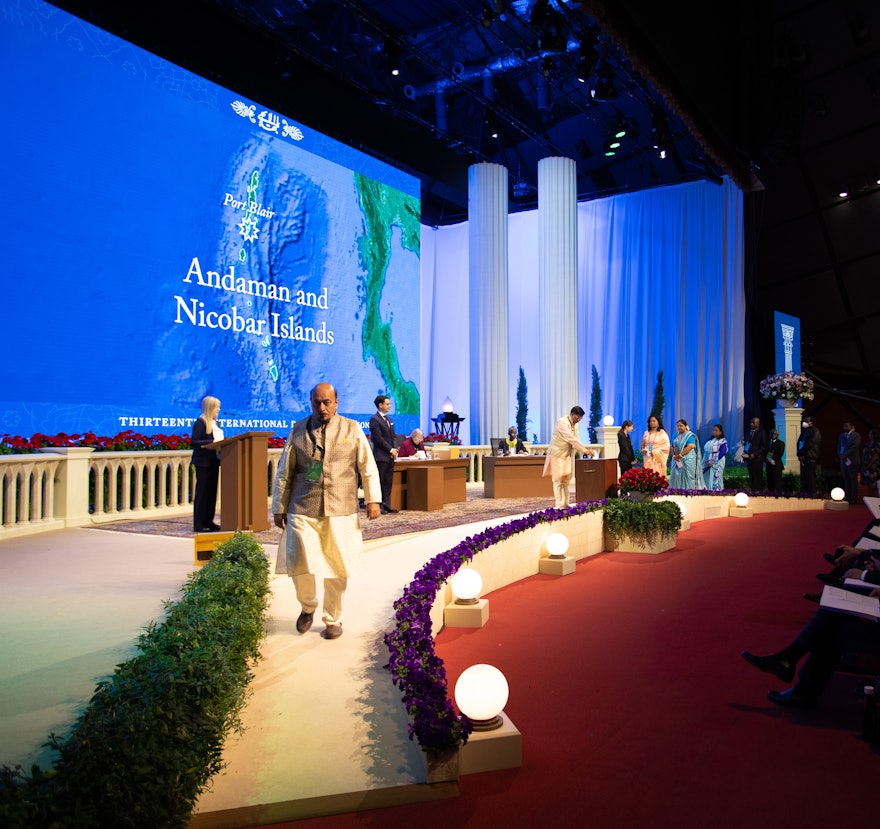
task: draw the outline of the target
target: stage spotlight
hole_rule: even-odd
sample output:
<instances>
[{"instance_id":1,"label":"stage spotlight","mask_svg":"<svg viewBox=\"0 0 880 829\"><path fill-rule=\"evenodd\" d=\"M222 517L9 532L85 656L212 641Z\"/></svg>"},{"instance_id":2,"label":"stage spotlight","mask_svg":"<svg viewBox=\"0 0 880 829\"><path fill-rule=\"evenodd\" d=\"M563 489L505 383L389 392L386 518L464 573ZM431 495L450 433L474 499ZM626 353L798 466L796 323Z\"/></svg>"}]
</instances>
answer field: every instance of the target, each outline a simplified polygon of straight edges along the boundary
<instances>
[{"instance_id":1,"label":"stage spotlight","mask_svg":"<svg viewBox=\"0 0 880 829\"><path fill-rule=\"evenodd\" d=\"M619 94L614 84L614 77L612 69L606 64L603 64L598 73L597 81L591 93L592 97L596 100L603 101L615 100Z\"/></svg>"},{"instance_id":2,"label":"stage spotlight","mask_svg":"<svg viewBox=\"0 0 880 829\"><path fill-rule=\"evenodd\" d=\"M394 76L398 76L400 73L400 64L401 56L400 47L397 43L390 41L386 41L385 46L385 51L390 72Z\"/></svg>"}]
</instances>

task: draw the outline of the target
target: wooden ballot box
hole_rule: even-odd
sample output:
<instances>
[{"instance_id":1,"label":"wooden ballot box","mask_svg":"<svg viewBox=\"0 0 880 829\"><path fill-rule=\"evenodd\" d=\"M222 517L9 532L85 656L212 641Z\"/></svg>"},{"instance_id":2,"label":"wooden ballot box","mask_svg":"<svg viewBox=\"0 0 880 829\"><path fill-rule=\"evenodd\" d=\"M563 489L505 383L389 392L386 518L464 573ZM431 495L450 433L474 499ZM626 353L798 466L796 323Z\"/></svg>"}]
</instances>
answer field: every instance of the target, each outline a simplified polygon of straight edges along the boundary
<instances>
[{"instance_id":1,"label":"wooden ballot box","mask_svg":"<svg viewBox=\"0 0 880 829\"><path fill-rule=\"evenodd\" d=\"M237 530L263 531L269 528L268 513L268 439L274 434L270 432L248 432L210 444L206 448L219 450L221 462L220 489L221 497L221 530L228 533Z\"/></svg>"},{"instance_id":2,"label":"wooden ballot box","mask_svg":"<svg viewBox=\"0 0 880 829\"><path fill-rule=\"evenodd\" d=\"M576 498L577 502L614 498L618 497L617 459L606 458L600 459L582 459L575 461L575 476Z\"/></svg>"}]
</instances>

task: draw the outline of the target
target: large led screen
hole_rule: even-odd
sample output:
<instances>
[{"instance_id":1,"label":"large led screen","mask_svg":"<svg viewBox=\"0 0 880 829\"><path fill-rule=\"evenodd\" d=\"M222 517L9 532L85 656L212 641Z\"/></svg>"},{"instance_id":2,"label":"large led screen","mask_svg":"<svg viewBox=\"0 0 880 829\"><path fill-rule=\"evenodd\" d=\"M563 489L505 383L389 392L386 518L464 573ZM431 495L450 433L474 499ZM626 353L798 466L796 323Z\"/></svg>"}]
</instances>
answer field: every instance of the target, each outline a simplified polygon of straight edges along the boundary
<instances>
[{"instance_id":1,"label":"large led screen","mask_svg":"<svg viewBox=\"0 0 880 829\"><path fill-rule=\"evenodd\" d=\"M257 429L285 434L291 422L308 411L308 390L320 380L334 382L340 393L340 412L366 422L378 392L394 397L398 433L417 427L419 419L419 195L418 180L100 30L40 0L19 0L0 17L0 60L5 93L2 215L6 244L0 432L19 434L92 431L108 435L129 428L146 434L187 432L206 393L220 398L226 435Z\"/></svg>"}]
</instances>

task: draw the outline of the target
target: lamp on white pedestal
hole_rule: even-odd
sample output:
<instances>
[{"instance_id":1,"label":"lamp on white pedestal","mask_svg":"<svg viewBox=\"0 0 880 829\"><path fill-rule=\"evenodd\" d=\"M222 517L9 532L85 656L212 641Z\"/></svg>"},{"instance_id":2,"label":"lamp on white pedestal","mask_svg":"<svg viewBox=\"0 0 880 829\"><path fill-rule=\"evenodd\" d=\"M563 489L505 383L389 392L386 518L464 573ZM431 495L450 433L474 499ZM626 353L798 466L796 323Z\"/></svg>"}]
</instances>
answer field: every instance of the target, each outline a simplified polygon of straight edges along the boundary
<instances>
[{"instance_id":1,"label":"lamp on white pedestal","mask_svg":"<svg viewBox=\"0 0 880 829\"><path fill-rule=\"evenodd\" d=\"M609 414L604 416L602 422L605 427L614 425L614 420L613 416Z\"/></svg>"},{"instance_id":2,"label":"lamp on white pedestal","mask_svg":"<svg viewBox=\"0 0 880 829\"><path fill-rule=\"evenodd\" d=\"M546 548L551 559L565 559L569 546L569 542L567 537L561 533L554 533L547 537L545 544Z\"/></svg>"},{"instance_id":3,"label":"lamp on white pedestal","mask_svg":"<svg viewBox=\"0 0 880 829\"><path fill-rule=\"evenodd\" d=\"M734 506L730 509L729 514L732 517L737 517L744 518L753 516L754 512L753 508L749 507L749 497L747 493L743 492L738 492L734 497Z\"/></svg>"},{"instance_id":4,"label":"lamp on white pedestal","mask_svg":"<svg viewBox=\"0 0 880 829\"><path fill-rule=\"evenodd\" d=\"M460 711L472 721L475 731L489 731L499 728L503 722L501 715L509 695L509 687L506 679L500 670L488 664L477 664L469 667L461 675L456 683L454 693L455 701Z\"/></svg>"},{"instance_id":5,"label":"lamp on white pedestal","mask_svg":"<svg viewBox=\"0 0 880 829\"><path fill-rule=\"evenodd\" d=\"M476 570L469 567L463 567L450 578L448 584L454 599L444 607L444 624L448 627L481 628L489 621L489 603L487 599L479 597L483 587L482 578Z\"/></svg>"},{"instance_id":6,"label":"lamp on white pedestal","mask_svg":"<svg viewBox=\"0 0 880 829\"><path fill-rule=\"evenodd\" d=\"M831 501L826 500L824 503L824 508L830 510L839 511L848 510L849 504L844 499L846 494L844 489L840 487L835 487L830 491Z\"/></svg>"},{"instance_id":7,"label":"lamp on white pedestal","mask_svg":"<svg viewBox=\"0 0 880 829\"><path fill-rule=\"evenodd\" d=\"M683 501L676 499L671 499L672 502L676 504L681 514L681 525L680 530L687 530L691 527L689 521L687 518L687 506Z\"/></svg>"},{"instance_id":8,"label":"lamp on white pedestal","mask_svg":"<svg viewBox=\"0 0 880 829\"><path fill-rule=\"evenodd\" d=\"M455 597L455 603L458 605L470 605L477 604L479 600L479 595L482 589L482 579L477 571L471 568L462 568L452 576L450 583L450 587Z\"/></svg>"},{"instance_id":9,"label":"lamp on white pedestal","mask_svg":"<svg viewBox=\"0 0 880 829\"><path fill-rule=\"evenodd\" d=\"M557 532L548 535L544 541L544 547L549 555L540 558L538 563L539 573L547 575L568 575L575 571L576 562L574 558L567 555L569 547L569 540L565 534Z\"/></svg>"}]
</instances>

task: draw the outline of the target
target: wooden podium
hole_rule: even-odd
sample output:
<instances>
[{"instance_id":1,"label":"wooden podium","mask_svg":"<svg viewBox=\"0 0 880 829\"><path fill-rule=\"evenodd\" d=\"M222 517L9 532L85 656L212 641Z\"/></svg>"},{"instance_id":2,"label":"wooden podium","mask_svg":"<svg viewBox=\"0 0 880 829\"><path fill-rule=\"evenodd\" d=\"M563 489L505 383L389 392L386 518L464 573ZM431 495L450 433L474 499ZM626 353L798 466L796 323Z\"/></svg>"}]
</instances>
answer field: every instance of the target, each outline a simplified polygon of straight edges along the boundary
<instances>
[{"instance_id":1,"label":"wooden podium","mask_svg":"<svg viewBox=\"0 0 880 829\"><path fill-rule=\"evenodd\" d=\"M219 450L221 462L220 490L221 498L221 531L228 532L239 530L261 531L269 528L268 513L268 439L275 433L267 432L248 432L210 444L206 448Z\"/></svg>"},{"instance_id":2,"label":"wooden podium","mask_svg":"<svg viewBox=\"0 0 880 829\"><path fill-rule=\"evenodd\" d=\"M603 458L601 459L582 459L575 461L575 475L576 497L577 502L614 498L618 497L617 480L617 458Z\"/></svg>"}]
</instances>

